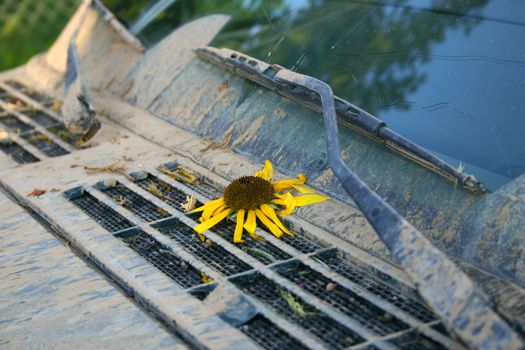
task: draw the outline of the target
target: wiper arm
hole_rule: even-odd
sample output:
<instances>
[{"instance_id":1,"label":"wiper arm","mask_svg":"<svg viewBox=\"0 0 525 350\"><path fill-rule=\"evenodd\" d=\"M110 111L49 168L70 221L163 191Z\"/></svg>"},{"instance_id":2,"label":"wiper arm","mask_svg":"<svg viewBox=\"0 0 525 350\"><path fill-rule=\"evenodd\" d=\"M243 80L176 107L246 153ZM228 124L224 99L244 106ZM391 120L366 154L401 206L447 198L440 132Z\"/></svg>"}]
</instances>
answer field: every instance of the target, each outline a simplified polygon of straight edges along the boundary
<instances>
[{"instance_id":1,"label":"wiper arm","mask_svg":"<svg viewBox=\"0 0 525 350\"><path fill-rule=\"evenodd\" d=\"M385 122L345 100L333 95L333 103L338 122L374 140L383 144L388 148L415 162L472 192L477 194L486 192L485 188L474 176L463 173L448 163L442 160L415 143L398 134L387 126ZM282 70L289 71L280 66L269 64L233 50L222 48L204 47L195 50L196 54L201 58L211 63L222 67L304 105L309 108L318 112L322 112L322 106L319 95L299 85L285 84L274 77Z\"/></svg>"}]
</instances>

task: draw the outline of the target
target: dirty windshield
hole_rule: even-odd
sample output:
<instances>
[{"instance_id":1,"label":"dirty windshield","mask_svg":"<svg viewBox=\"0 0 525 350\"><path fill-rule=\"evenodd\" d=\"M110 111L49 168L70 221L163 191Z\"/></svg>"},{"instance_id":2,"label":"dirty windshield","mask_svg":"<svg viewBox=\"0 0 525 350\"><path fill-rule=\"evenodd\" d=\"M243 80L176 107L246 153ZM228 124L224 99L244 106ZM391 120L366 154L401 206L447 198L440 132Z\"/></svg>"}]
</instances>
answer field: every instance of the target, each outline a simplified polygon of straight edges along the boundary
<instances>
[{"instance_id":1,"label":"dirty windshield","mask_svg":"<svg viewBox=\"0 0 525 350\"><path fill-rule=\"evenodd\" d=\"M522 120L525 108L525 2L505 0L442 1L386 1L382 2L352 1L231 1L226 3L213 1L136 1L132 7L125 1L107 0L107 4L147 45L152 46L179 25L208 14L223 13L231 15L232 19L211 45L238 50L270 63L276 63L304 74L311 75L329 83L337 95L382 118L393 129L469 173L473 173L492 190L523 173L525 168L525 124Z\"/></svg>"}]
</instances>

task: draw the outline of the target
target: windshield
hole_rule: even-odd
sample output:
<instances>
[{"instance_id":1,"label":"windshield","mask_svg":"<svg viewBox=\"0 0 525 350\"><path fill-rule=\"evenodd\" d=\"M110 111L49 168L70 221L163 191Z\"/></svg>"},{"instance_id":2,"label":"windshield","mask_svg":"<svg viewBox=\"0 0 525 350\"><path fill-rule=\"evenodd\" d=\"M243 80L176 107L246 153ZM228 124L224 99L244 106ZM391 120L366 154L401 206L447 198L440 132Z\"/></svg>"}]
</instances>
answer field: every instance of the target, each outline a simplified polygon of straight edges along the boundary
<instances>
[{"instance_id":1,"label":"windshield","mask_svg":"<svg viewBox=\"0 0 525 350\"><path fill-rule=\"evenodd\" d=\"M525 108L525 3L518 1L489 0L459 1L319 1L170 1L136 1L132 6L123 1L106 1L107 5L131 28L144 23L144 15L161 2L163 10L147 25L140 25L138 35L147 45L153 45L181 24L210 13L228 13L233 18L214 41L213 46L231 48L271 63L275 63L328 82L336 94L386 121L391 128L469 173L473 173L492 190L525 172L525 124L521 121Z\"/></svg>"}]
</instances>

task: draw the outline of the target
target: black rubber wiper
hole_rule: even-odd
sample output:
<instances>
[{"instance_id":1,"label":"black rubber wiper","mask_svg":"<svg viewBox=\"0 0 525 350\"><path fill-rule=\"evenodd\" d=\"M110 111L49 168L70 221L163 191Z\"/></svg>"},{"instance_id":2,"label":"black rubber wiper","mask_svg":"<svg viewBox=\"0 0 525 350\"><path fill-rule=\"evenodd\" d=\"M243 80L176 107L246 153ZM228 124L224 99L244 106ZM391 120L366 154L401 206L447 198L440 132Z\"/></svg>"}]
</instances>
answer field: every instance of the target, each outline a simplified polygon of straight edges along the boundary
<instances>
[{"instance_id":1,"label":"black rubber wiper","mask_svg":"<svg viewBox=\"0 0 525 350\"><path fill-rule=\"evenodd\" d=\"M300 91L300 95L309 95L305 100L318 101L322 112L327 142L328 163L333 172L398 262L414 282L422 296L432 308L455 333L470 347L478 349L522 349L525 345L520 337L491 306L490 301L479 288L458 266L436 247L412 225L408 222L349 169L341 158L335 100L330 86L312 77L299 74L283 68L268 65L263 72L272 82L271 88L278 87L284 91ZM259 62L230 51L232 59L239 59L254 68ZM246 70L239 70L233 65L233 71L252 78ZM218 49L199 49L200 54L213 52ZM270 77L266 69L271 69Z\"/></svg>"},{"instance_id":2,"label":"black rubber wiper","mask_svg":"<svg viewBox=\"0 0 525 350\"><path fill-rule=\"evenodd\" d=\"M419 164L472 192L478 194L486 191L483 185L472 175L465 174L446 162L442 160L420 146L391 130L385 122L347 101L333 95L333 103L338 122L382 144L386 147ZM196 54L201 58L215 65L222 67L304 105L309 108L318 112L322 112L322 106L319 95L299 85L284 84L274 77L279 72L286 69L280 66L269 64L233 50L222 48L205 47L194 50Z\"/></svg>"}]
</instances>

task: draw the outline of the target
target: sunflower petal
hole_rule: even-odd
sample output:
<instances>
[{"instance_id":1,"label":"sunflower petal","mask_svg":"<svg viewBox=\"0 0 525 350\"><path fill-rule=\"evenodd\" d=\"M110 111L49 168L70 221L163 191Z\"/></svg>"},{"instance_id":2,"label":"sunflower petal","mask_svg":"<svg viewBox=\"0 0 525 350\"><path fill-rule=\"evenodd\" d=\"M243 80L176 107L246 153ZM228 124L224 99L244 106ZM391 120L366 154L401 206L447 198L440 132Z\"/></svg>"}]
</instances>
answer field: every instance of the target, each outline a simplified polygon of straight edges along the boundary
<instances>
[{"instance_id":1,"label":"sunflower petal","mask_svg":"<svg viewBox=\"0 0 525 350\"><path fill-rule=\"evenodd\" d=\"M205 210L210 207L215 207L216 209L217 205L216 207L215 205L220 202L222 205L223 198L218 198L220 199L213 200L199 207L192 210L191 213L200 212Z\"/></svg>"},{"instance_id":2,"label":"sunflower petal","mask_svg":"<svg viewBox=\"0 0 525 350\"><path fill-rule=\"evenodd\" d=\"M309 187L301 185L293 185L293 188L302 194L315 194L316 192L316 191Z\"/></svg>"},{"instance_id":3,"label":"sunflower petal","mask_svg":"<svg viewBox=\"0 0 525 350\"><path fill-rule=\"evenodd\" d=\"M257 216L266 227L278 238L282 236L283 232L269 219L265 215L260 209L256 209L255 211Z\"/></svg>"},{"instance_id":4,"label":"sunflower petal","mask_svg":"<svg viewBox=\"0 0 525 350\"><path fill-rule=\"evenodd\" d=\"M234 238L233 236L234 243L241 243L243 242L242 237L244 221L244 217L245 211L244 209L241 209L237 211L237 218L236 227L234 233Z\"/></svg>"},{"instance_id":5,"label":"sunflower petal","mask_svg":"<svg viewBox=\"0 0 525 350\"><path fill-rule=\"evenodd\" d=\"M311 195L297 196L295 197L296 201L296 206L304 206L308 205L325 201L331 198L324 196L316 194L309 194Z\"/></svg>"},{"instance_id":6,"label":"sunflower petal","mask_svg":"<svg viewBox=\"0 0 525 350\"><path fill-rule=\"evenodd\" d=\"M256 229L256 218L255 211L253 210L249 210L247 214L247 218L245 222L244 227L250 234L254 234Z\"/></svg>"},{"instance_id":7,"label":"sunflower petal","mask_svg":"<svg viewBox=\"0 0 525 350\"><path fill-rule=\"evenodd\" d=\"M272 182L273 187L276 192L283 191L281 190L289 189L293 188L294 185L301 185L305 183L306 181L306 176L303 174L299 174L297 178L298 179L290 179Z\"/></svg>"},{"instance_id":8,"label":"sunflower petal","mask_svg":"<svg viewBox=\"0 0 525 350\"><path fill-rule=\"evenodd\" d=\"M260 177L268 181L272 179L274 174L274 171L272 163L268 160L266 160L265 163L265 165L263 169L257 172L256 172L255 176Z\"/></svg>"},{"instance_id":9,"label":"sunflower petal","mask_svg":"<svg viewBox=\"0 0 525 350\"><path fill-rule=\"evenodd\" d=\"M255 231L257 226L256 219L256 215L254 210L250 210L247 214L247 217L245 221L244 227L253 239L259 240L263 240L263 238L256 234Z\"/></svg>"},{"instance_id":10,"label":"sunflower petal","mask_svg":"<svg viewBox=\"0 0 525 350\"><path fill-rule=\"evenodd\" d=\"M217 224L228 216L231 210L229 207L222 212L214 216L208 220L203 222L200 224L194 227L194 230L199 234L211 228Z\"/></svg>"},{"instance_id":11,"label":"sunflower petal","mask_svg":"<svg viewBox=\"0 0 525 350\"><path fill-rule=\"evenodd\" d=\"M224 204L224 199L222 198L219 199L211 202L214 202L213 205L210 205L204 210L201 217L202 219L202 221L206 221L215 213L217 209L222 207Z\"/></svg>"},{"instance_id":12,"label":"sunflower petal","mask_svg":"<svg viewBox=\"0 0 525 350\"><path fill-rule=\"evenodd\" d=\"M281 221L277 216L273 208L266 204L262 204L260 207L262 211L269 219L273 221L274 224L284 232L289 235L292 236L294 235L285 227Z\"/></svg>"},{"instance_id":13,"label":"sunflower petal","mask_svg":"<svg viewBox=\"0 0 525 350\"><path fill-rule=\"evenodd\" d=\"M282 195L276 194L276 196L280 199L274 200L274 203L279 204L285 207L285 208L282 212L281 210L280 216L284 216L289 215L294 212L296 205L297 207L297 202L296 197L295 197L289 192L286 193Z\"/></svg>"}]
</instances>

